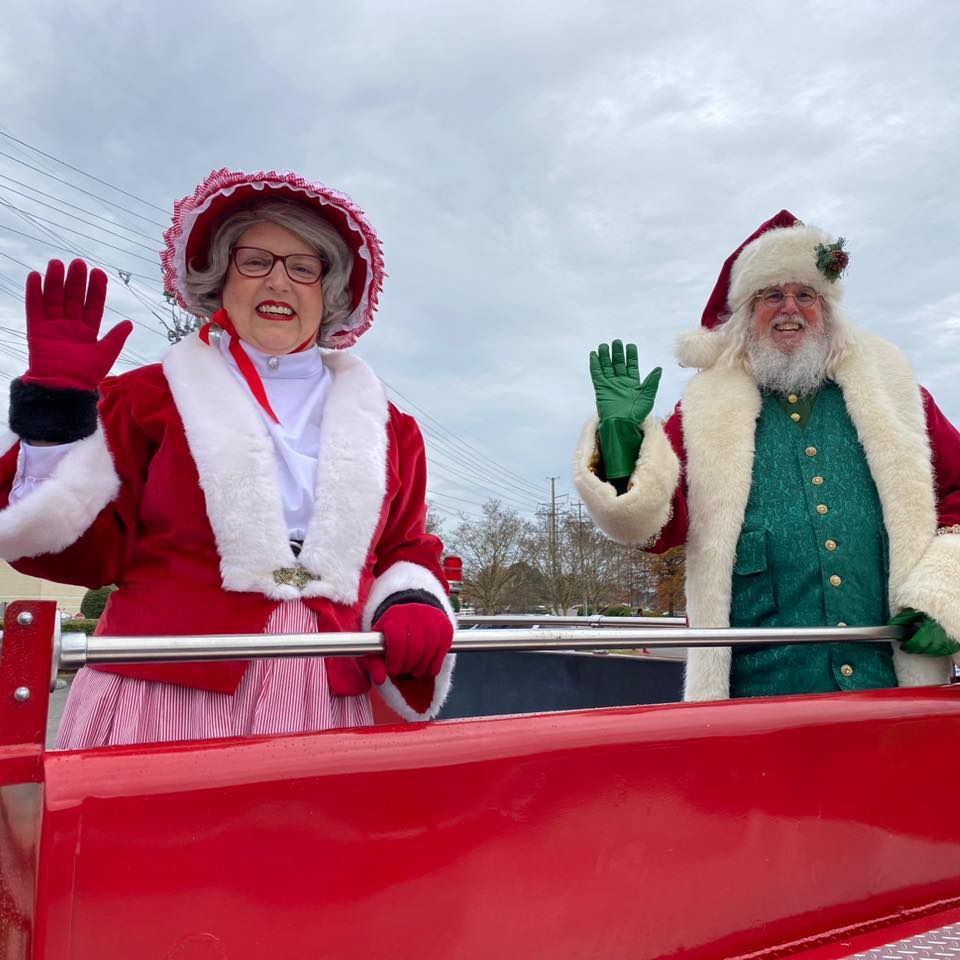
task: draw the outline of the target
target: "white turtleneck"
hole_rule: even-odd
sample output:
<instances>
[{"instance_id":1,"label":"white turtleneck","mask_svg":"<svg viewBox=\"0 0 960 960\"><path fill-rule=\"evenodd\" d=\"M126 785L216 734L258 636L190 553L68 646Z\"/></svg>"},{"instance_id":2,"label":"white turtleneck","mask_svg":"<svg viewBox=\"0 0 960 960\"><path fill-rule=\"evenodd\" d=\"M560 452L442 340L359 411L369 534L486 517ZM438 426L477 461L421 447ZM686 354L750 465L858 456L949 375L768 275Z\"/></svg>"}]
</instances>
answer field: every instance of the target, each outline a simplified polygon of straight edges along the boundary
<instances>
[{"instance_id":1,"label":"white turtleneck","mask_svg":"<svg viewBox=\"0 0 960 960\"><path fill-rule=\"evenodd\" d=\"M274 445L283 510L290 538L303 541L313 509L315 478L320 444L323 409L333 376L324 364L319 348L311 348L299 353L273 357L263 354L241 341L241 346L251 359L263 383L271 406L280 420L279 425L254 401ZM56 466L75 444L71 443L54 446L33 446L21 443L17 469L10 496L10 503L21 500L50 476ZM220 336L219 352L242 388L249 393L249 389L229 350L229 335L225 332Z\"/></svg>"}]
</instances>

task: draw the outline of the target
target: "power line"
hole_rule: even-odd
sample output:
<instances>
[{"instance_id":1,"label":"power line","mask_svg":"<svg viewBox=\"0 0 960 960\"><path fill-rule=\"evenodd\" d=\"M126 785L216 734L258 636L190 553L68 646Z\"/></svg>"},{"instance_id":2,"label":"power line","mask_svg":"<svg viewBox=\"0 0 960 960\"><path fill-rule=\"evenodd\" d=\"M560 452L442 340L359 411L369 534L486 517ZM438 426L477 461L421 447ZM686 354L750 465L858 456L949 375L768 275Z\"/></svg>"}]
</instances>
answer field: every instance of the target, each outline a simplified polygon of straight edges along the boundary
<instances>
[{"instance_id":1,"label":"power line","mask_svg":"<svg viewBox=\"0 0 960 960\"><path fill-rule=\"evenodd\" d=\"M148 258L94 237L77 230L34 214L28 213L6 201L0 201L7 207L28 217L36 225L41 222L75 234L100 245L123 253L127 255L149 263L159 263L159 251L155 258ZM149 250L141 244L137 243L137 245ZM127 241L134 244L134 241Z\"/></svg>"},{"instance_id":2,"label":"power line","mask_svg":"<svg viewBox=\"0 0 960 960\"><path fill-rule=\"evenodd\" d=\"M26 197L32 202L37 203L55 210L77 221L85 224L117 238L122 239L127 242L145 249L159 257L159 251L138 242L113 231L84 219L60 210L50 204L45 204L32 198ZM43 222L58 226L64 229L70 230L71 228L58 224L53 221L47 220L35 214L17 207L11 203L7 203L11 208L26 213L32 217ZM22 196L27 196L18 191L13 191L5 187L0 187L0 191L12 193Z\"/></svg>"},{"instance_id":3,"label":"power line","mask_svg":"<svg viewBox=\"0 0 960 960\"><path fill-rule=\"evenodd\" d=\"M504 487L497 488L496 484L492 481L481 478L479 480L468 477L455 467L451 466L431 454L428 458L428 472L436 470L458 481L461 485L483 491L487 498L493 497L510 503L530 512L534 512L538 504L532 500L522 500L514 497L512 488Z\"/></svg>"},{"instance_id":4,"label":"power line","mask_svg":"<svg viewBox=\"0 0 960 960\"><path fill-rule=\"evenodd\" d=\"M541 492L539 487L525 478L489 457L451 431L430 414L421 408L397 389L381 378L381 380L388 389L402 399L411 407L419 412L427 420L435 424L437 429L450 436L457 443L489 463L504 475L512 476L518 482L523 484L540 496Z\"/></svg>"},{"instance_id":5,"label":"power line","mask_svg":"<svg viewBox=\"0 0 960 960\"><path fill-rule=\"evenodd\" d=\"M144 239L155 241L155 237L151 236L110 218L104 217L52 194L42 191L35 187L12 178L4 174L0 174L0 179L22 186L36 194L55 200L59 203L85 214L116 226ZM30 200L35 203L48 207L70 216L67 212L52 204L45 203L30 194L4 187L7 191Z\"/></svg>"},{"instance_id":6,"label":"power line","mask_svg":"<svg viewBox=\"0 0 960 960\"><path fill-rule=\"evenodd\" d=\"M451 449L444 445L442 440L425 431L427 440L427 445L431 452L430 461L441 455L449 458L456 464L469 470L472 477L498 487L519 498L531 503L537 502L535 497L524 490L503 479L502 475L480 465L466 457L457 449Z\"/></svg>"},{"instance_id":7,"label":"power line","mask_svg":"<svg viewBox=\"0 0 960 960\"><path fill-rule=\"evenodd\" d=\"M167 225L153 220L126 207L108 200L71 182L15 157L0 150L0 157L4 157L65 185L110 206L123 211L144 221L165 229Z\"/></svg>"},{"instance_id":8,"label":"power line","mask_svg":"<svg viewBox=\"0 0 960 960\"><path fill-rule=\"evenodd\" d=\"M166 340L168 339L164 333L142 322L131 316L130 317L107 304L104 309L124 319L129 319L135 324ZM34 268L20 260L0 250L0 256L3 256L33 273ZM108 266L113 270L120 272L120 268L104 263L96 258L86 256L86 259L103 266ZM65 245L59 247L54 245L56 249L62 249L77 256L75 249ZM10 232L25 236L26 235L0 224L0 229L5 229ZM35 237L28 238L45 244L49 243L46 239ZM143 363L153 362L140 357ZM135 291L131 291L136 298L141 300ZM131 289L128 284L126 289Z\"/></svg>"},{"instance_id":9,"label":"power line","mask_svg":"<svg viewBox=\"0 0 960 960\"><path fill-rule=\"evenodd\" d=\"M45 245L54 247L55 249L64 250L72 254L77 255L75 249L69 246L64 242L60 244L49 244L47 239L28 234L14 229L4 224L0 224L0 228L8 232ZM107 263L101 259L88 256L87 259L97 262L119 272L128 273L132 277L148 280L152 280L156 279L148 275L133 273L126 270L114 264Z\"/></svg>"},{"instance_id":10,"label":"power line","mask_svg":"<svg viewBox=\"0 0 960 960\"><path fill-rule=\"evenodd\" d=\"M0 135L29 149L57 163L112 189L145 205L164 213L168 212L164 209L151 202L133 194L81 169L48 153L47 153L32 145L23 141L0 129Z\"/></svg>"}]
</instances>

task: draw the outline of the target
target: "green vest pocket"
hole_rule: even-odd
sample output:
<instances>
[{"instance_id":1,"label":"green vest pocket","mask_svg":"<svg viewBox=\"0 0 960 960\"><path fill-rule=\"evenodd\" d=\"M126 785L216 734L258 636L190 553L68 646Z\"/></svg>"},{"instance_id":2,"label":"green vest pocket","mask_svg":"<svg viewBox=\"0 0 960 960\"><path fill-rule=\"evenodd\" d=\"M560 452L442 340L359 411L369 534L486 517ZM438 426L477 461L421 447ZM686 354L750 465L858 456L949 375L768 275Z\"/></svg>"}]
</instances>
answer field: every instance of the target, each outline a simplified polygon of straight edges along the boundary
<instances>
[{"instance_id":1,"label":"green vest pocket","mask_svg":"<svg viewBox=\"0 0 960 960\"><path fill-rule=\"evenodd\" d=\"M764 625L777 614L778 608L773 577L769 562L766 530L744 530L738 542L732 584L731 625L748 627Z\"/></svg>"}]
</instances>

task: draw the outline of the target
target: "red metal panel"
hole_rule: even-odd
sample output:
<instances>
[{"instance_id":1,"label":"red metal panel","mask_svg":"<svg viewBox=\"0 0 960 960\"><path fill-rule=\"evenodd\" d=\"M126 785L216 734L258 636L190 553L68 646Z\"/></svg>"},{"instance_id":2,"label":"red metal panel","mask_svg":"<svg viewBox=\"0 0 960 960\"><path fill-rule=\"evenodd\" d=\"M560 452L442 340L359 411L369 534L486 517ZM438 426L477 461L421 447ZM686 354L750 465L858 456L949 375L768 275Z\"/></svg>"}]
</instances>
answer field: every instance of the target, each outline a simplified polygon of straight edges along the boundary
<instances>
[{"instance_id":1,"label":"red metal panel","mask_svg":"<svg viewBox=\"0 0 960 960\"><path fill-rule=\"evenodd\" d=\"M45 734L51 672L51 643L57 611L55 603L18 602L7 605L4 621L2 654L0 658L0 960L26 960L34 955L34 900L37 881L37 861L42 804L42 748Z\"/></svg>"},{"instance_id":2,"label":"red metal panel","mask_svg":"<svg viewBox=\"0 0 960 960\"><path fill-rule=\"evenodd\" d=\"M381 728L303 736L48 754L38 922L46 960L139 956L209 958L478 958L717 958L811 947L823 936L865 928L878 918L960 904L960 825L955 802L960 779L948 751L960 738L960 690L944 688L713 704L679 705Z\"/></svg>"},{"instance_id":3,"label":"red metal panel","mask_svg":"<svg viewBox=\"0 0 960 960\"><path fill-rule=\"evenodd\" d=\"M55 602L16 601L7 605L4 617L2 657L0 661L0 746L7 744L43 744L45 735L51 676L52 639L58 614ZM16 695L19 690L26 691L26 698Z\"/></svg>"},{"instance_id":4,"label":"red metal panel","mask_svg":"<svg viewBox=\"0 0 960 960\"><path fill-rule=\"evenodd\" d=\"M0 960L30 960L33 940L37 849L41 811L41 787L38 783L0 784ZM6 772L0 760L0 777Z\"/></svg>"}]
</instances>

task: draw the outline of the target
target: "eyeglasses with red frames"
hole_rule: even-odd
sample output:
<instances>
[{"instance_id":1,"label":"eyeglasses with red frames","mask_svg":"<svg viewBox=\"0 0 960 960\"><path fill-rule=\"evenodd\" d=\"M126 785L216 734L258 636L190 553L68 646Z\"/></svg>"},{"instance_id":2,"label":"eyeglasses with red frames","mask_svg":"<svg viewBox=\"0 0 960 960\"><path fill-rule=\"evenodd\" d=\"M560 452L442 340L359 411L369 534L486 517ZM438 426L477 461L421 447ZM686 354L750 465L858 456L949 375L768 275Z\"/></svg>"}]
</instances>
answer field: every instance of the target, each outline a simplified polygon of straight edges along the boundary
<instances>
[{"instance_id":1,"label":"eyeglasses with red frames","mask_svg":"<svg viewBox=\"0 0 960 960\"><path fill-rule=\"evenodd\" d=\"M270 274L276 262L281 262L287 275L291 281L301 284L310 285L319 282L326 267L324 260L318 256L303 254L296 254L281 256L259 248L244 246L238 246L231 249L231 259L239 274L249 278L261 278Z\"/></svg>"}]
</instances>

